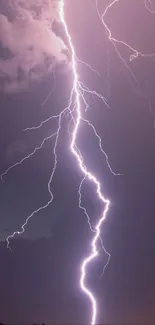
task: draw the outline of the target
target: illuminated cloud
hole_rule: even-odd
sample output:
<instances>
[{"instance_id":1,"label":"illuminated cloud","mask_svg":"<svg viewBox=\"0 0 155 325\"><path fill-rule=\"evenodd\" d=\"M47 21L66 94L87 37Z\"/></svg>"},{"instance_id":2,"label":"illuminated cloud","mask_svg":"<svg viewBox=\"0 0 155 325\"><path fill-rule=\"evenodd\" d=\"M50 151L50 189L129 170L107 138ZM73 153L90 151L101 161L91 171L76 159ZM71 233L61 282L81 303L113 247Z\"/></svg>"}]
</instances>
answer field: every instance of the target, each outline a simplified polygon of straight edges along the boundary
<instances>
[{"instance_id":1,"label":"illuminated cloud","mask_svg":"<svg viewBox=\"0 0 155 325\"><path fill-rule=\"evenodd\" d=\"M55 32L54 24L59 22L57 7L57 1L49 0L10 0L6 1L2 0L0 12L0 89L7 91L15 91L27 87L30 82L39 79L49 72L51 72L56 64L62 64L67 63L67 57L65 53L66 47L63 41Z\"/></svg>"}]
</instances>

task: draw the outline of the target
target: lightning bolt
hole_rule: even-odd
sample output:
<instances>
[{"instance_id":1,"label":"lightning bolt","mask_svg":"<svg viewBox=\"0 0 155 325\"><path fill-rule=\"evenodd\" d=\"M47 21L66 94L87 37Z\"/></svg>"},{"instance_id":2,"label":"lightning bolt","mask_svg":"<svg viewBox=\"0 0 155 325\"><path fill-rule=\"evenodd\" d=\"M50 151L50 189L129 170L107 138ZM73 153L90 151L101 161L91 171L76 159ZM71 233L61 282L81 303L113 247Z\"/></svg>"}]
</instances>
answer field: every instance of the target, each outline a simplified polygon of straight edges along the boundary
<instances>
[{"instance_id":1,"label":"lightning bolt","mask_svg":"<svg viewBox=\"0 0 155 325\"><path fill-rule=\"evenodd\" d=\"M14 168L33 156L38 150L41 150L45 143L51 139L55 138L53 153L54 153L54 164L47 186L49 197L49 199L46 204L41 206L35 210L27 217L22 225L20 230L14 232L6 238L7 246L11 250L10 242L16 235L20 235L24 232L28 222L35 214L49 206L53 200L53 195L51 189L53 177L54 177L57 165L57 149L62 123L63 119L69 117L68 132L70 139L70 149L83 176L78 189L79 197L79 208L82 209L87 219L88 224L92 233L92 239L90 243L90 254L84 258L80 267L80 275L79 284L82 291L89 299L91 307L90 321L91 325L95 325L97 320L97 300L94 294L88 287L86 282L89 265L96 259L99 254L98 246L98 242L100 242L103 249L108 257L102 273L103 274L105 269L108 264L110 259L110 255L104 247L101 236L101 228L107 216L110 205L110 200L103 195L101 191L101 183L92 172L88 170L80 150L76 145L80 127L83 123L90 127L98 141L99 148L105 158L108 168L113 175L122 175L113 171L107 155L103 149L101 138L98 134L94 126L85 116L89 108L89 105L86 98L86 95L90 95L97 98L103 102L105 106L109 109L109 105L104 95L100 94L95 90L91 90L79 79L78 70L78 64L83 64L98 75L100 74L87 63L81 60L77 57L73 43L65 17L64 7L65 0L58 0L58 11L61 24L63 25L70 49L71 53L71 62L73 81L73 85L70 94L68 105L66 108L57 115L49 117L36 126L27 127L23 132L40 129L45 124L53 120L57 121L57 131L44 139L29 155L25 157L15 164L9 167L4 173L0 175L2 181L4 182L4 177ZM146 57L150 57L155 56L155 53L149 54L144 54L122 40L119 40L113 37L110 29L104 20L107 13L113 6L117 4L120 0L114 0L107 5L103 13L100 13L98 2L98 0L95 0L95 9L107 35L107 39L111 42L118 56L131 74L135 82L139 86L138 82L133 72L128 64L121 55L116 45L122 45L129 49L131 53L128 60L131 61L139 56ZM82 204L82 186L87 178L95 187L97 196L103 204L103 213L94 227L91 225L91 221L86 209ZM145 7L151 14L155 13L151 0L144 0ZM54 86L42 104L42 108L45 105L52 93L55 87L55 73L54 75Z\"/></svg>"},{"instance_id":2,"label":"lightning bolt","mask_svg":"<svg viewBox=\"0 0 155 325\"><path fill-rule=\"evenodd\" d=\"M19 162L7 169L6 172L1 175L1 179L3 180L4 175L6 175L9 170L16 166L20 164L25 160L31 157L35 152L43 147L44 143L55 135L56 135L56 137L53 151L54 153L54 165L48 184L48 192L50 196L50 198L46 204L40 207L36 210L31 213L26 219L24 223L22 224L21 229L20 231L16 231L12 233L14 234L9 235L6 239L7 244L7 248L11 250L10 244L10 240L16 235L20 235L24 233L26 225L28 224L28 222L34 215L35 214L44 209L48 207L53 200L53 195L51 189L51 184L57 165L57 155L56 150L58 142L60 130L61 128L61 123L63 115L65 114L68 109L69 108L65 108L60 114L59 116L58 123L58 127L57 132L44 139L40 146L34 149L33 152Z\"/></svg>"},{"instance_id":3,"label":"lightning bolt","mask_svg":"<svg viewBox=\"0 0 155 325\"><path fill-rule=\"evenodd\" d=\"M102 95L96 92L96 90L91 90L79 80L77 69L77 63L83 64L98 75L100 74L87 63L77 58L69 31L65 20L64 9L64 1L60 0L58 3L59 16L67 37L69 46L71 50L71 61L73 77L73 86L70 95L68 106L59 114L48 118L44 120L37 126L28 127L22 131L26 132L39 129L46 123L52 120L56 120L58 124L57 131L44 139L39 146L38 146L27 156L8 168L5 172L0 175L2 182L4 182L4 177L14 168L25 162L26 160L31 158L36 152L41 149L48 140L55 137L54 148L53 150L54 154L54 164L47 186L48 187L49 199L46 204L41 206L35 210L27 217L22 225L20 230L15 231L6 238L7 246L11 251L10 242L16 235L23 234L29 221L35 214L48 207L53 202L53 195L51 190L51 186L57 165L57 148L62 121L64 117L70 116L70 121L68 125L68 131L70 138L70 149L77 161L79 167L84 176L80 184L78 192L79 194L79 208L83 209L86 216L91 232L92 230L93 235L90 254L84 260L81 266L80 285L81 289L88 297L91 303L91 324L94 325L96 321L97 313L97 303L95 297L86 285L86 277L88 265L98 256L97 242L99 240L104 251L108 256L107 262L103 269L103 273L109 261L110 255L104 247L101 237L101 226L106 217L110 205L110 201L103 196L101 192L101 184L94 175L87 168L84 163L82 155L76 144L79 129L81 123L87 124L92 130L98 140L99 148L105 157L109 170L115 175L121 175L114 172L109 162L108 157L102 147L101 139L92 123L83 117L82 110L86 113L89 108L85 95L89 95L96 97L104 103L107 108L109 108L106 98ZM95 227L92 227L90 219L85 208L81 204L82 196L81 189L86 177L96 186L96 191L99 198L103 203L104 207L104 210L102 215ZM49 98L54 88L52 89L42 104L43 107ZM54 76L54 86L55 88L55 74ZM72 125L72 131L70 131L70 125Z\"/></svg>"},{"instance_id":4,"label":"lightning bolt","mask_svg":"<svg viewBox=\"0 0 155 325\"><path fill-rule=\"evenodd\" d=\"M155 53L143 53L137 49L136 49L129 44L122 40L119 40L113 37L110 29L106 23L105 21L105 17L107 13L109 10L110 9L119 2L121 1L119 0L114 0L108 5L106 7L103 13L100 13L98 4L98 0L96 0L96 7L97 13L101 21L107 34L109 40L113 45L118 55L122 61L130 71L134 78L137 84L137 81L132 71L126 63L123 58L120 54L117 48L117 45L122 45L127 48L128 48L131 53L133 53L129 56L129 60L131 61L136 58L140 56L143 57L154 57L155 55ZM144 4L146 9L147 10L151 13L155 13L152 2L151 0L144 0Z\"/></svg>"},{"instance_id":5,"label":"lightning bolt","mask_svg":"<svg viewBox=\"0 0 155 325\"><path fill-rule=\"evenodd\" d=\"M78 165L84 176L80 184L79 191L79 207L83 209L88 221L91 231L95 233L95 234L91 242L91 251L89 255L85 257L81 265L80 284L82 291L86 294L89 299L91 303L91 323L92 325L96 324L97 314L97 301L92 291L88 288L86 284L86 280L87 270L90 263L97 257L99 253L97 247L97 242L102 238L100 237L101 231L101 227L107 215L109 208L110 204L110 200L103 195L101 191L101 186L100 182L93 173L90 172L84 164L82 157L78 150L77 151L76 141L81 122L82 120L92 127L95 134L99 139L100 148L102 152L101 139L98 135L95 128L89 121L84 119L82 115L81 98L81 83L78 76L77 69L77 63L75 50L73 44L64 15L64 2L65 1L61 0L59 7L60 19L64 27L67 36L71 51L72 55L73 86L72 90L75 95L75 103L76 115L75 124L72 135L71 140L70 148L77 161ZM95 185L97 194L99 198L103 203L104 207L103 213L101 217L97 223L94 230L92 228L88 214L85 208L81 204L81 189L82 185L87 177ZM144 54L131 46L124 41L113 38L111 31L106 23L104 19L107 12L111 7L120 0L114 0L108 5L107 5L103 14L100 14L98 7L98 1L96 0L96 6L97 12L106 31L109 41L111 41L115 48L116 52L132 75L136 83L138 84L137 80L134 75L132 71L120 54L117 48L117 44L123 45L129 49L132 53L129 58L130 62L131 61L139 56L146 57L150 57L155 56L155 53L149 54ZM145 0L144 4L146 9L150 11L151 13L155 13L151 0ZM108 256L107 264L105 266L109 263L110 255L103 247L106 252ZM110 167L108 161L108 157L106 156L107 163L111 171L113 172ZM87 104L83 98L84 103L87 111ZM87 90L82 84L82 89ZM90 92L89 88L87 92Z\"/></svg>"},{"instance_id":6,"label":"lightning bolt","mask_svg":"<svg viewBox=\"0 0 155 325\"><path fill-rule=\"evenodd\" d=\"M71 37L68 30L68 27L65 20L64 13L64 1L62 0L59 5L59 9L60 19L64 27L72 55L72 60L73 82L73 87L72 91L73 91L75 95L76 113L75 125L73 130L70 148L78 163L80 169L84 175L85 178L89 178L89 180L93 182L96 187L96 191L99 198L103 203L105 207L102 216L99 220L95 227L95 234L92 240L91 245L91 251L89 256L84 259L81 266L80 285L82 290L88 297L91 303L92 308L91 323L93 325L96 323L97 309L97 304L96 299L93 293L89 289L86 285L85 281L86 279L87 267L98 255L97 243L100 238L101 226L106 217L110 204L110 200L104 197L101 192L101 185L95 176L95 175L90 172L84 164L83 160L76 147L76 141L82 118L81 105L81 95L80 91L81 87L81 84L78 78L75 50L72 41Z\"/></svg>"}]
</instances>

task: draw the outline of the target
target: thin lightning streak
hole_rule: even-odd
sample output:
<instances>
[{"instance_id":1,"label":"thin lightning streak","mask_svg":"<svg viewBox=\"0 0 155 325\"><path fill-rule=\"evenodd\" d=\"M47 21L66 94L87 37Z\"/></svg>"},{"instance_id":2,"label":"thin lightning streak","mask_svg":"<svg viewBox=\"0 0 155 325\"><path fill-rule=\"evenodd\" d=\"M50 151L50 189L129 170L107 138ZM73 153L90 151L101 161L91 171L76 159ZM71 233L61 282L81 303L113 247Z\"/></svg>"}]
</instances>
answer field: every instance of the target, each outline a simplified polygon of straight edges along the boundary
<instances>
[{"instance_id":1,"label":"thin lightning streak","mask_svg":"<svg viewBox=\"0 0 155 325\"><path fill-rule=\"evenodd\" d=\"M83 210L85 215L86 215L87 220L89 227L92 232L94 232L94 228L93 230L90 220L90 218L85 207L82 205L82 192L81 192L83 184L87 177L86 174L81 181L79 187L78 191L79 197L79 208Z\"/></svg>"},{"instance_id":2,"label":"thin lightning streak","mask_svg":"<svg viewBox=\"0 0 155 325\"><path fill-rule=\"evenodd\" d=\"M57 164L57 153L56 151L58 143L59 135L61 127L61 121L63 116L66 112L68 109L68 107L67 107L60 113L58 123L58 128L56 134L56 138L53 151L54 153L54 166L48 182L48 192L50 196L50 198L46 204L40 207L34 211L27 217L25 221L22 225L21 227L21 231L16 231L12 233L14 234L9 235L6 239L7 244L7 248L11 250L10 244L10 240L14 238L16 236L14 235L19 235L23 234L28 223L31 218L37 213L46 208L52 203L53 199L53 194L51 190L51 186L52 180L56 170ZM47 138L43 142L42 146L49 137L50 139L53 135L53 134ZM14 165L13 167L15 167Z\"/></svg>"},{"instance_id":3,"label":"thin lightning streak","mask_svg":"<svg viewBox=\"0 0 155 325\"><path fill-rule=\"evenodd\" d=\"M119 40L113 37L110 29L106 23L104 19L107 13L111 7L121 0L114 0L108 5L106 7L103 13L101 14L100 14L98 6L98 0L96 0L96 9L99 17L105 29L108 36L108 38L112 43L114 46L117 53L122 60L124 60L123 59L117 49L116 44L120 44L123 45L131 51L133 53L129 56L129 60L131 61L139 56L144 57L151 57L155 56L155 53L143 53L138 50L134 48L123 40ZM151 0L145 0L144 4L145 4L146 9L153 12L154 9L153 8ZM147 5L148 2L150 6L150 10L149 9L149 8ZM128 69L130 69L128 65L127 64ZM133 74L131 70L129 71ZM136 81L137 83L137 80Z\"/></svg>"},{"instance_id":4,"label":"thin lightning streak","mask_svg":"<svg viewBox=\"0 0 155 325\"><path fill-rule=\"evenodd\" d=\"M76 56L76 61L79 62L87 67L93 72L99 76L100 76L100 73L98 71L91 67L91 65L86 62L84 62L84 61L80 59Z\"/></svg>"},{"instance_id":5,"label":"thin lightning streak","mask_svg":"<svg viewBox=\"0 0 155 325\"><path fill-rule=\"evenodd\" d=\"M50 91L43 102L42 101L41 106L43 109L45 105L49 99L51 95L54 91L56 86L56 82L55 71L55 66L53 69L53 78L54 80L52 89Z\"/></svg>"},{"instance_id":6,"label":"thin lightning streak","mask_svg":"<svg viewBox=\"0 0 155 325\"><path fill-rule=\"evenodd\" d=\"M96 90L91 90L86 86L82 83L84 82L78 81L78 84L79 92L81 95L82 97L82 92L85 92L92 95L97 97L101 100L102 100L105 105L109 108L110 108L108 103L107 102L106 98L102 95L96 92Z\"/></svg>"},{"instance_id":7,"label":"thin lightning streak","mask_svg":"<svg viewBox=\"0 0 155 325\"><path fill-rule=\"evenodd\" d=\"M60 118L60 116L61 116L68 111L71 115L71 111L70 107L72 102L73 92L72 90L70 95L69 102L69 103L67 107L59 114L51 116L46 119L42 121L41 122L39 125L25 128L23 131L29 131L39 129L45 124L50 121L54 119Z\"/></svg>"},{"instance_id":8,"label":"thin lightning streak","mask_svg":"<svg viewBox=\"0 0 155 325\"><path fill-rule=\"evenodd\" d=\"M70 106L71 106L72 99L73 95L73 91L71 91L70 100L69 98L69 103L68 107L67 107L61 112L59 113L61 114L51 116L46 119L42 121L41 122L39 125L25 128L24 130L23 128L24 133L26 131L30 131L34 130L39 129L45 124L50 121L54 119L59 119L61 115L67 112L67 111L71 114Z\"/></svg>"},{"instance_id":9,"label":"thin lightning streak","mask_svg":"<svg viewBox=\"0 0 155 325\"><path fill-rule=\"evenodd\" d=\"M139 83L130 67L125 60L121 55L117 47L117 45L122 45L128 49L133 53L129 56L129 60L131 61L139 57L148 58L154 57L155 55L155 53L143 53L140 51L134 48L129 44L122 40L119 40L113 37L110 29L105 21L105 17L107 13L112 7L113 6L121 0L114 0L109 3L110 4L106 6L104 12L101 14L99 10L98 4L98 0L96 0L96 8L97 14L106 32L108 40L111 42L118 56L121 60L122 62L131 74L133 78L139 89L140 91L140 87ZM151 14L155 14L155 10L152 3L152 0L144 0L144 5L146 10L150 12ZM149 101L149 108L152 115L152 110L151 108L150 110L151 106Z\"/></svg>"},{"instance_id":10,"label":"thin lightning streak","mask_svg":"<svg viewBox=\"0 0 155 325\"><path fill-rule=\"evenodd\" d=\"M103 244L103 241L101 237L100 236L101 245L103 250L106 254L108 256L107 261L104 266L102 272L100 276L101 279L104 274L105 270L109 264L111 256L112 255L108 252Z\"/></svg>"},{"instance_id":11,"label":"thin lightning streak","mask_svg":"<svg viewBox=\"0 0 155 325\"><path fill-rule=\"evenodd\" d=\"M24 130L23 128L24 133L26 131L29 131L39 129L46 123L54 119L60 118L59 117L59 115L54 115L56 116L51 116L48 118L42 121L39 125L25 128Z\"/></svg>"},{"instance_id":12,"label":"thin lightning streak","mask_svg":"<svg viewBox=\"0 0 155 325\"><path fill-rule=\"evenodd\" d=\"M138 87L139 89L140 87L139 83L134 74L132 70L125 60L121 55L117 47L117 45L122 45L129 49L132 53L129 57L129 60L132 61L132 60L141 56L142 57L154 57L155 55L155 53L143 53L138 50L134 48L123 40L119 40L113 37L110 29L106 23L105 21L105 17L110 8L121 0L114 0L108 5L106 7L103 13L101 14L99 10L98 4L98 0L96 0L96 10L100 20L105 29L108 39L113 45L116 52L118 56L126 68L130 73ZM155 13L151 0L144 0L144 4L146 9L152 13Z\"/></svg>"},{"instance_id":13,"label":"thin lightning streak","mask_svg":"<svg viewBox=\"0 0 155 325\"><path fill-rule=\"evenodd\" d=\"M60 19L64 27L69 44L71 49L72 57L72 63L73 79L74 77L73 84L73 90L75 95L76 105L76 115L75 126L73 131L72 136L70 147L72 153L73 153L77 160L79 167L83 173L85 177L88 177L96 186L96 191L99 198L104 204L105 206L102 216L95 227L95 235L92 240L91 245L91 254L83 260L81 267L80 286L83 291L88 297L91 303L92 308L91 323L93 325L96 323L97 311L97 304L95 296L93 294L85 284L87 269L87 267L92 260L98 256L98 251L96 246L98 241L100 238L101 226L106 217L109 207L110 201L103 196L101 192L101 187L100 183L92 173L88 171L82 160L80 155L76 148L76 141L82 117L81 109L80 96L80 90L79 92L80 85L77 72L76 65L76 56L75 51L70 34L69 33L67 24L65 20L64 13L64 2L65 1L61 0L59 5L59 9Z\"/></svg>"},{"instance_id":14,"label":"thin lightning streak","mask_svg":"<svg viewBox=\"0 0 155 325\"><path fill-rule=\"evenodd\" d=\"M34 149L29 155L23 158L19 161L12 165L7 169L6 168L5 172L0 175L0 177L3 183L4 181L4 176L8 174L7 173L15 167L16 167L21 164L26 160L33 156L34 154L44 146L45 142L53 137L58 133L56 132L51 135L45 138L44 139L39 146Z\"/></svg>"},{"instance_id":15,"label":"thin lightning streak","mask_svg":"<svg viewBox=\"0 0 155 325\"><path fill-rule=\"evenodd\" d=\"M107 165L111 173L116 176L120 176L124 175L120 173L115 173L112 169L109 162L108 156L104 150L103 150L102 146L102 142L101 138L98 134L95 128L91 122L90 124L90 121L82 117L80 118L91 127L97 139L98 139L99 145L100 150L103 154L105 156Z\"/></svg>"},{"instance_id":16,"label":"thin lightning streak","mask_svg":"<svg viewBox=\"0 0 155 325\"><path fill-rule=\"evenodd\" d=\"M138 55L139 52L138 52L129 46L129 45L122 41L120 41L112 37L112 35L111 31L106 23L105 24L104 18L107 12L113 5L119 1L120 0L113 0L105 9L104 13L102 14L101 15L98 6L98 0L96 0L96 10L99 18L104 27L109 40L113 45L116 52L118 56L126 68L130 73L138 87L139 87L139 85L138 81L135 76L133 72L129 66L119 52L116 45L117 43L122 44L126 46L132 51ZM130 62L131 60L131 55L130 57Z\"/></svg>"},{"instance_id":17,"label":"thin lightning streak","mask_svg":"<svg viewBox=\"0 0 155 325\"><path fill-rule=\"evenodd\" d=\"M81 96L85 106L85 110L86 114L89 108L89 104L88 104L86 99L85 97L85 93L90 95L94 98L93 99L96 97L101 100L102 100L106 107L110 108L110 107L105 97L101 94L100 94L95 90L90 90L87 86L82 83L84 82L79 81L79 90L80 96Z\"/></svg>"}]
</instances>

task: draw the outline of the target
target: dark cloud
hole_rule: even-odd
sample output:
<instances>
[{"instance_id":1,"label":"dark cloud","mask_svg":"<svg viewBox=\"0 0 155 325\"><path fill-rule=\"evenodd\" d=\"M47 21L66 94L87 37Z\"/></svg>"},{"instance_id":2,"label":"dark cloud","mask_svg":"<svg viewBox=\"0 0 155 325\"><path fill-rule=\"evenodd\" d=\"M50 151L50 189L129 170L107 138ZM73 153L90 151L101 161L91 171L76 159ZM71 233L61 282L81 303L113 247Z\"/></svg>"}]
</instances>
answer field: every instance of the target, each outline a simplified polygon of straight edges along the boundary
<instances>
[{"instance_id":1,"label":"dark cloud","mask_svg":"<svg viewBox=\"0 0 155 325\"><path fill-rule=\"evenodd\" d=\"M57 1L49 0L43 0L45 1L37 0L38 1L30 0L26 1L20 0L10 0L6 2L2 1L0 11L0 89L7 91L15 91L27 87L30 81L35 81L41 78L49 72L52 72L55 65L60 64L67 63L66 46L63 40L55 31L55 22L59 23Z\"/></svg>"}]
</instances>

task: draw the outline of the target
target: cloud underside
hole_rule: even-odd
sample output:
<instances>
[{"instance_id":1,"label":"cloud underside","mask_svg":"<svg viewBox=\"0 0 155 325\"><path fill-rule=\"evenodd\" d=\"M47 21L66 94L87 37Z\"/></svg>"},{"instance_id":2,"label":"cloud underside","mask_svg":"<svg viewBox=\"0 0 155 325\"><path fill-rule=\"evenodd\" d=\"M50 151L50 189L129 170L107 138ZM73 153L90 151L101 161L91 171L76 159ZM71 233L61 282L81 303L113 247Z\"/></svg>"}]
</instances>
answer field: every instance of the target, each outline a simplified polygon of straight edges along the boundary
<instances>
[{"instance_id":1,"label":"cloud underside","mask_svg":"<svg viewBox=\"0 0 155 325\"><path fill-rule=\"evenodd\" d=\"M58 1L52 0L1 0L0 17L0 90L11 91L15 91L27 87L31 81L38 80L48 73L52 71L56 64L67 64L66 48L65 44L61 38L55 33L54 27L55 23L59 24L58 9Z\"/></svg>"}]
</instances>

